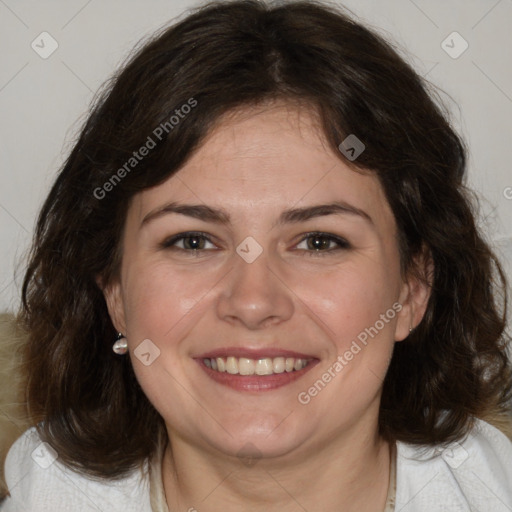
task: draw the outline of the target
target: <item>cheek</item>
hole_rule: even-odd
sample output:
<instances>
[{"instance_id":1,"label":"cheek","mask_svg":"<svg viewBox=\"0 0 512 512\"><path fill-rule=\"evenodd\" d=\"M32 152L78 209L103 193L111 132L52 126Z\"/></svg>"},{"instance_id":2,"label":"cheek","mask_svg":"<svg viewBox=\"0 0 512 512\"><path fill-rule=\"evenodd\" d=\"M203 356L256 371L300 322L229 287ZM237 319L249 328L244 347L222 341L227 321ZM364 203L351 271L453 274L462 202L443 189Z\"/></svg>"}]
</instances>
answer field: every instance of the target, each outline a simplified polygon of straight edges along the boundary
<instances>
[{"instance_id":1,"label":"cheek","mask_svg":"<svg viewBox=\"0 0 512 512\"><path fill-rule=\"evenodd\" d=\"M186 374L183 367L180 340L185 339L194 321L190 319L196 314L197 304L204 293L198 283L202 280L193 278L185 272L171 271L165 262L152 262L146 259L142 265L132 261L127 264L124 276L125 301L128 338L132 363L137 379L148 398L161 414L172 417L174 413L169 404L169 395L173 396L172 404L175 410L187 411L190 405L180 392L180 384L186 381ZM141 357L143 340L150 340L151 344L144 345L144 353L150 354L145 360Z\"/></svg>"},{"instance_id":2,"label":"cheek","mask_svg":"<svg viewBox=\"0 0 512 512\"><path fill-rule=\"evenodd\" d=\"M146 262L142 265L133 265L127 270L125 277L126 315L129 329L138 337L143 336L147 337L151 334L157 338L161 339L178 325L182 319L194 309L204 295L204 289L208 289L209 281L205 275L198 278L197 273L184 269L171 269L163 262Z\"/></svg>"},{"instance_id":3,"label":"cheek","mask_svg":"<svg viewBox=\"0 0 512 512\"><path fill-rule=\"evenodd\" d=\"M363 348L372 340L380 340L384 343L375 344L372 353L377 357L388 358L389 346L393 341L396 312L392 307L397 298L395 281L393 272L389 272L384 264L364 264L360 262L345 266L322 276L303 278L297 284L297 296L320 321L324 331L331 340L334 348L339 355L349 349L354 340L359 340L359 345Z\"/></svg>"}]
</instances>

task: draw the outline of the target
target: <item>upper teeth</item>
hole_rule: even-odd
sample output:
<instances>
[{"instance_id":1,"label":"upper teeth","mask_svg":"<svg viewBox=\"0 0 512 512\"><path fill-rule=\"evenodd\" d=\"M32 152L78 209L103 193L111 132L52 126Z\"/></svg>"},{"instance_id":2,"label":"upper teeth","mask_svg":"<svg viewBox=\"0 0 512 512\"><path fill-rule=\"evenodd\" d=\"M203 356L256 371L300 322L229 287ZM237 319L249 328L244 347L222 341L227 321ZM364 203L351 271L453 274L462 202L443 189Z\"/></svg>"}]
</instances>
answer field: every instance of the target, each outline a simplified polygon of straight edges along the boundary
<instances>
[{"instance_id":1,"label":"upper teeth","mask_svg":"<svg viewBox=\"0 0 512 512\"><path fill-rule=\"evenodd\" d=\"M308 360L304 359L290 357L262 358L256 360L247 358L238 358L230 356L226 358L207 358L203 359L204 364L209 368L221 372L226 372L231 374L250 375L270 375L270 374L296 371L300 370L308 364Z\"/></svg>"}]
</instances>

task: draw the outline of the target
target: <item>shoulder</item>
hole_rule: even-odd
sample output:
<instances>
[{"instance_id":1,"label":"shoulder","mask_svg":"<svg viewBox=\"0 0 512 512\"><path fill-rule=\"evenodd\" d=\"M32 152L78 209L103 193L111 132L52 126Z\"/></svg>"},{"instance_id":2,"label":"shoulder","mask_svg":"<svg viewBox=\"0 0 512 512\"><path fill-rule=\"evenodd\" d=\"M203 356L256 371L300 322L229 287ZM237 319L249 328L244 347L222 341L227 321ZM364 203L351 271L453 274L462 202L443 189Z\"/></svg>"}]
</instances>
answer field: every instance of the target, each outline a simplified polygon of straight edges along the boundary
<instances>
[{"instance_id":1,"label":"shoulder","mask_svg":"<svg viewBox=\"0 0 512 512\"><path fill-rule=\"evenodd\" d=\"M102 480L79 474L60 463L57 452L47 443L43 443L34 426L25 432L10 449L5 462L5 476L9 495L0 507L1 512L21 511L40 512L53 512L57 510L96 510L150 512L148 484L141 471L135 471L123 479L117 480Z\"/></svg>"},{"instance_id":2,"label":"shoulder","mask_svg":"<svg viewBox=\"0 0 512 512\"><path fill-rule=\"evenodd\" d=\"M429 512L437 510L463 511L482 510L489 512L499 512L512 509L512 442L500 431L484 421L477 419L473 428L464 440L453 443L446 447L421 447L397 442L397 488L396 499L397 509L406 512Z\"/></svg>"}]
</instances>

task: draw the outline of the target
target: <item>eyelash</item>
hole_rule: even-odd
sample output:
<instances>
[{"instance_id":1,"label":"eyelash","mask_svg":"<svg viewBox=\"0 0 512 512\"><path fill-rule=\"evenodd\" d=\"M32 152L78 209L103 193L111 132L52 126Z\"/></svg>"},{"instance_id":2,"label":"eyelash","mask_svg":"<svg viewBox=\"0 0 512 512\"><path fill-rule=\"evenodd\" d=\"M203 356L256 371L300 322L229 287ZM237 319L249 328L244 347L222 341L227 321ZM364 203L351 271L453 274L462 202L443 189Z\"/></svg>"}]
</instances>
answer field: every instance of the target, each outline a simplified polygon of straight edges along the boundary
<instances>
[{"instance_id":1,"label":"eyelash","mask_svg":"<svg viewBox=\"0 0 512 512\"><path fill-rule=\"evenodd\" d=\"M350 249L351 245L343 238L327 233L317 231L313 231L304 234L296 246L307 240L314 237L322 238L334 243L338 244L338 247L324 250L308 250L302 249L304 256L323 256L337 251ZM160 244L161 249L169 249L192 253L196 253L212 249L188 249L174 246L178 242L190 238L200 238L205 240L208 242L213 243L211 239L206 233L200 232L184 232L173 236Z\"/></svg>"}]
</instances>

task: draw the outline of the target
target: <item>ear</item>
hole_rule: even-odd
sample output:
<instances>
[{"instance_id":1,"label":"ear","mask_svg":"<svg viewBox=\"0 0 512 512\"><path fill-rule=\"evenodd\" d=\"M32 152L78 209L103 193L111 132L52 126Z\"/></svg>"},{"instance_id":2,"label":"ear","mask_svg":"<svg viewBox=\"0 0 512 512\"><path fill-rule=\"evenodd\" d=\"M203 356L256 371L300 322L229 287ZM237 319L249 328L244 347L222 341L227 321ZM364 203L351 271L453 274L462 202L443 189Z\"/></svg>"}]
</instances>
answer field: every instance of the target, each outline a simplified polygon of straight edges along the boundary
<instances>
[{"instance_id":1,"label":"ear","mask_svg":"<svg viewBox=\"0 0 512 512\"><path fill-rule=\"evenodd\" d=\"M126 326L122 290L121 284L118 279L115 279L106 285L104 285L101 279L97 277L96 281L103 293L112 323L116 330L126 335Z\"/></svg>"},{"instance_id":2,"label":"ear","mask_svg":"<svg viewBox=\"0 0 512 512\"><path fill-rule=\"evenodd\" d=\"M414 329L423 319L431 293L434 271L434 265L430 250L424 247L421 253L414 259L412 268L407 277L402 284L398 301L402 305L395 328L395 341L401 341L409 336L411 327Z\"/></svg>"}]
</instances>

